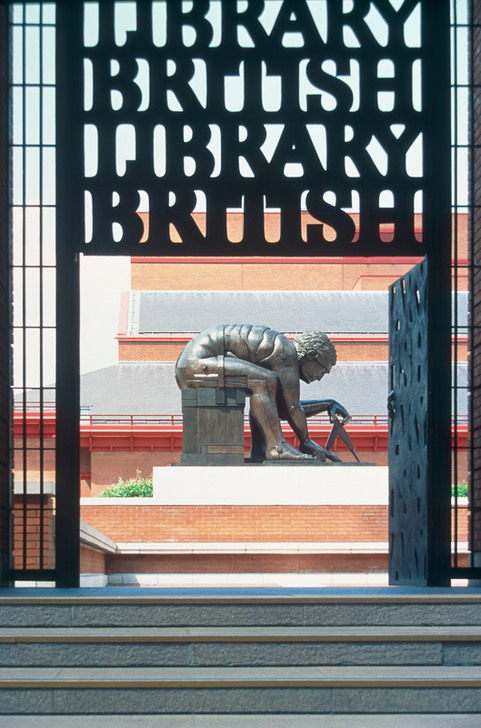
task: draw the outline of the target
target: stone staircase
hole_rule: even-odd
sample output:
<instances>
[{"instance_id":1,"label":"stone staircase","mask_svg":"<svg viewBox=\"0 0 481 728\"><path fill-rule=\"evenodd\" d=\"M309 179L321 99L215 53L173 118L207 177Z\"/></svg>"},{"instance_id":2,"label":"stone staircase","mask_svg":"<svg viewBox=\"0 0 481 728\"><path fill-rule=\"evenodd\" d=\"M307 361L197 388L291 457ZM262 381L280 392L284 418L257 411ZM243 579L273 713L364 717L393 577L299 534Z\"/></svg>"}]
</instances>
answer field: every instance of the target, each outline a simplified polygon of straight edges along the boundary
<instances>
[{"instance_id":1,"label":"stone staircase","mask_svg":"<svg viewBox=\"0 0 481 728\"><path fill-rule=\"evenodd\" d=\"M140 726L144 728L270 728L379 727L464 728L481 726L481 590L464 588L420 590L386 589L330 589L305 591L225 590L131 590L110 588L73 590L0 590L0 727L5 728Z\"/></svg>"}]
</instances>

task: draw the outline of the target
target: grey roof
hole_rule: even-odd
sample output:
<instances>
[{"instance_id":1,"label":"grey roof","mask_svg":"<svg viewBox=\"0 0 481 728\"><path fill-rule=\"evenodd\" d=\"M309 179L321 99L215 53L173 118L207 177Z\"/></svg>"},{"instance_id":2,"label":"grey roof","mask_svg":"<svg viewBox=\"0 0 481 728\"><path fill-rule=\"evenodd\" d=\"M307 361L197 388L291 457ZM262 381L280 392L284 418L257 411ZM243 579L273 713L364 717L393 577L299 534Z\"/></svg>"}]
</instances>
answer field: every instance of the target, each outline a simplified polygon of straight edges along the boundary
<instances>
[{"instance_id":1,"label":"grey roof","mask_svg":"<svg viewBox=\"0 0 481 728\"><path fill-rule=\"evenodd\" d=\"M175 414L181 412L180 391L176 385L174 373L174 363L161 363L154 364L124 363L89 372L81 376L81 403L83 408L88 408L92 414Z\"/></svg>"},{"instance_id":2,"label":"grey roof","mask_svg":"<svg viewBox=\"0 0 481 728\"><path fill-rule=\"evenodd\" d=\"M293 332L307 330L322 330L328 333L386 333L388 329L388 291L324 291L132 291L130 295L128 334L149 334L197 332L214 325L225 323L247 323L267 325L282 332ZM463 292L458 294L458 320L461 325L466 324L467 294Z\"/></svg>"},{"instance_id":3,"label":"grey roof","mask_svg":"<svg viewBox=\"0 0 481 728\"><path fill-rule=\"evenodd\" d=\"M81 405L94 414L179 414L181 410L180 393L174 379L174 363L141 364L135 363L124 363L84 374L81 378ZM301 382L301 399L311 399L332 397L340 401L353 414L385 414L388 388L388 367L386 363L370 363L338 363L322 381L307 385ZM459 386L466 385L467 366L464 362L458 365ZM466 413L466 399L465 390L460 390L458 407L460 415Z\"/></svg>"},{"instance_id":4,"label":"grey roof","mask_svg":"<svg viewBox=\"0 0 481 728\"><path fill-rule=\"evenodd\" d=\"M291 332L316 329L328 332L343 331L365 331L382 333L387 330L387 298L385 292L303 291L153 291L149 292L137 292L137 300L131 300L132 308L138 311L138 334L173 332L196 332L220 323L249 323L267 325L277 330Z\"/></svg>"}]
</instances>

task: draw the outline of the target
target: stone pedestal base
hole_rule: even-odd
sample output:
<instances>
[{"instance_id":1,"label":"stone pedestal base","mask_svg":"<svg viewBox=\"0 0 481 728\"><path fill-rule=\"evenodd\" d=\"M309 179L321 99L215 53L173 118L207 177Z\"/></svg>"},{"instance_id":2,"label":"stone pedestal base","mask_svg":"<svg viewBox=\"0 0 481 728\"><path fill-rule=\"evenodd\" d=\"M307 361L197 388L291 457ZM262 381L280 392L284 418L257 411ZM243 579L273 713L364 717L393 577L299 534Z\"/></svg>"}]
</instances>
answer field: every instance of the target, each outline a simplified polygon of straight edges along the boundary
<instances>
[{"instance_id":1,"label":"stone pedestal base","mask_svg":"<svg viewBox=\"0 0 481 728\"><path fill-rule=\"evenodd\" d=\"M335 464L330 467L297 467L289 465L278 465L274 467L255 466L225 467L154 467L153 472L153 496L156 503L167 505L343 505L351 504L366 505L388 505L388 468L379 466L343 467Z\"/></svg>"}]
</instances>

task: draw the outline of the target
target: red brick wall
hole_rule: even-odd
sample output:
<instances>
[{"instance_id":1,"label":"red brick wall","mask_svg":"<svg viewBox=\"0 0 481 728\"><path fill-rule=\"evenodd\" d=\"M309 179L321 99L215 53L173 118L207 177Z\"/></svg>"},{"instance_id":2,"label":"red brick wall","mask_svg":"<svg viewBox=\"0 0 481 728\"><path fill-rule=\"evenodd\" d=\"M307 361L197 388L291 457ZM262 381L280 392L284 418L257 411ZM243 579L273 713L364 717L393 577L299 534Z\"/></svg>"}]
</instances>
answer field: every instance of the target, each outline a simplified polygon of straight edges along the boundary
<instances>
[{"instance_id":1,"label":"red brick wall","mask_svg":"<svg viewBox=\"0 0 481 728\"><path fill-rule=\"evenodd\" d=\"M90 492L85 494L95 497L117 482L119 477L125 480L136 477L137 471L141 471L143 477L152 477L152 468L156 466L170 465L174 462L179 462L181 453L163 452L147 452L95 452L91 453L92 478Z\"/></svg>"},{"instance_id":2,"label":"red brick wall","mask_svg":"<svg viewBox=\"0 0 481 728\"><path fill-rule=\"evenodd\" d=\"M236 543L241 542L335 542L361 543L366 542L387 542L387 507L379 505L325 506L187 506L110 505L81 505L82 519L117 542L161 542L165 543L218 542ZM467 508L461 506L458 523L458 542L467 542ZM146 565L145 569L121 568L117 571L149 570ZM165 556L175 564L178 556Z\"/></svg>"},{"instance_id":3,"label":"red brick wall","mask_svg":"<svg viewBox=\"0 0 481 728\"><path fill-rule=\"evenodd\" d=\"M351 290L356 289L383 290L412 267L412 264L352 264L339 262L338 264L308 263L244 263L240 262L226 263L204 262L200 263L163 263L160 258L157 262L146 261L142 262L133 261L131 265L131 287L135 290Z\"/></svg>"},{"instance_id":4,"label":"red brick wall","mask_svg":"<svg viewBox=\"0 0 481 728\"><path fill-rule=\"evenodd\" d=\"M153 341L145 342L138 341L119 341L119 361L175 361L187 342L170 341ZM339 361L386 361L388 352L388 342L366 342L360 341L358 342L335 342L337 354ZM462 358L461 350L458 355Z\"/></svg>"},{"instance_id":5,"label":"red brick wall","mask_svg":"<svg viewBox=\"0 0 481 728\"><path fill-rule=\"evenodd\" d=\"M150 342L146 343L139 341L131 342L119 341L118 352L119 361L175 361L187 342Z\"/></svg>"},{"instance_id":6,"label":"red brick wall","mask_svg":"<svg viewBox=\"0 0 481 728\"><path fill-rule=\"evenodd\" d=\"M334 573L385 572L387 568L387 554L249 554L179 555L135 556L107 555L107 574L122 573L288 573Z\"/></svg>"},{"instance_id":7,"label":"red brick wall","mask_svg":"<svg viewBox=\"0 0 481 728\"><path fill-rule=\"evenodd\" d=\"M106 555L103 553L81 544L80 553L80 572L83 574L101 574L106 572Z\"/></svg>"},{"instance_id":8,"label":"red brick wall","mask_svg":"<svg viewBox=\"0 0 481 728\"><path fill-rule=\"evenodd\" d=\"M55 548L54 517L55 511L54 498L50 496L38 496L30 495L25 498L17 495L14 500L13 517L13 541L14 545L13 558L13 568L24 569L55 568ZM40 559L40 546L43 542L43 564Z\"/></svg>"},{"instance_id":9,"label":"red brick wall","mask_svg":"<svg viewBox=\"0 0 481 728\"><path fill-rule=\"evenodd\" d=\"M144 342L139 339L135 341L119 341L119 361L175 361L187 342L161 340ZM335 341L338 361L387 361L388 355L388 341L382 341L376 342L359 340L361 341ZM467 342L458 342L458 361L467 361Z\"/></svg>"},{"instance_id":10,"label":"red brick wall","mask_svg":"<svg viewBox=\"0 0 481 728\"><path fill-rule=\"evenodd\" d=\"M457 469L457 482L461 484L468 483L469 477L468 450L461 450L458 452Z\"/></svg>"},{"instance_id":11,"label":"red brick wall","mask_svg":"<svg viewBox=\"0 0 481 728\"><path fill-rule=\"evenodd\" d=\"M130 506L112 505L101 506L81 505L81 519L117 542L245 542L292 542L387 541L387 508L383 506L238 506L216 505L188 506L164 506L134 505Z\"/></svg>"},{"instance_id":12,"label":"red brick wall","mask_svg":"<svg viewBox=\"0 0 481 728\"><path fill-rule=\"evenodd\" d=\"M81 474L80 483L80 493L81 497L87 497L92 495L91 452L87 449L81 449L80 456L80 470Z\"/></svg>"},{"instance_id":13,"label":"red brick wall","mask_svg":"<svg viewBox=\"0 0 481 728\"><path fill-rule=\"evenodd\" d=\"M25 442L26 452L26 459L27 479L30 481L39 481L42 473L44 481L55 481L55 452L52 448L56 440L46 440L43 455L43 463L41 463L40 455L39 442L39 438L27 438ZM23 439L15 439L15 445L16 449L13 454L13 463L16 475L16 480L21 483L23 479L23 453L22 448L24 444Z\"/></svg>"}]
</instances>

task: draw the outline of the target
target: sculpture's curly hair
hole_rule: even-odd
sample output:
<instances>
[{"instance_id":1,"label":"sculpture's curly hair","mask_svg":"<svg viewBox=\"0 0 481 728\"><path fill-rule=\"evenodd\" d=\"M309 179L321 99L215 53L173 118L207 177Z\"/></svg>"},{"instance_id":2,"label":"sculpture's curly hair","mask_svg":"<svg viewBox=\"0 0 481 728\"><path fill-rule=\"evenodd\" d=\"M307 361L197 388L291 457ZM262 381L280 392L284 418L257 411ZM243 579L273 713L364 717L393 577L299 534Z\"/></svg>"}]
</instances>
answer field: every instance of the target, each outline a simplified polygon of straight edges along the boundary
<instances>
[{"instance_id":1,"label":"sculpture's curly hair","mask_svg":"<svg viewBox=\"0 0 481 728\"><path fill-rule=\"evenodd\" d=\"M307 331L293 338L298 351L299 359L304 357L308 359L315 359L323 363L327 357L332 362L333 366L337 360L336 350L333 344L326 334L318 331Z\"/></svg>"}]
</instances>

